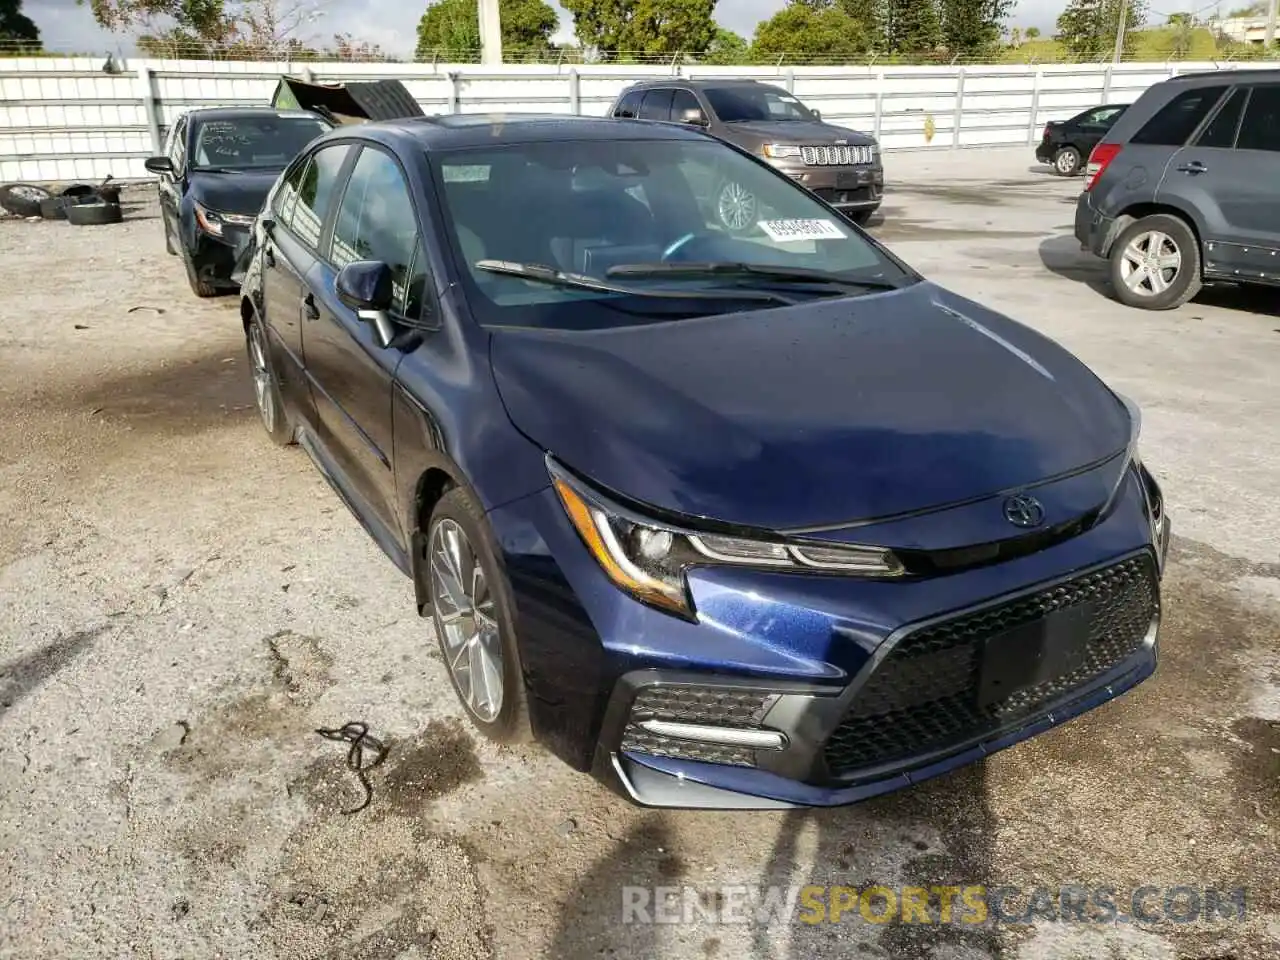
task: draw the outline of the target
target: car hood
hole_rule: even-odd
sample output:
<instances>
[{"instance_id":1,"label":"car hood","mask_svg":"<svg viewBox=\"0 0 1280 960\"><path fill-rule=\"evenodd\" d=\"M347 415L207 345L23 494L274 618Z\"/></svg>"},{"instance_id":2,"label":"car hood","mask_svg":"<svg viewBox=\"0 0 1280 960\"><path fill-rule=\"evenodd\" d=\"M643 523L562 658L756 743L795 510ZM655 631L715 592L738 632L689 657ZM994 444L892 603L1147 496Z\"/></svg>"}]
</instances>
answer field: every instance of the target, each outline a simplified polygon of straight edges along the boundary
<instances>
[{"instance_id":1,"label":"car hood","mask_svg":"<svg viewBox=\"0 0 1280 960\"><path fill-rule=\"evenodd\" d=\"M747 135L765 142L808 145L828 145L841 141L850 145L869 145L875 143L874 138L854 130L818 121L744 121L725 124L726 131L731 135L735 133Z\"/></svg>"},{"instance_id":2,"label":"car hood","mask_svg":"<svg viewBox=\"0 0 1280 960\"><path fill-rule=\"evenodd\" d=\"M281 171L277 169L229 173L218 173L203 171L192 171L189 177L189 192L192 197L206 207L219 212L253 216L259 213L271 188Z\"/></svg>"},{"instance_id":3,"label":"car hood","mask_svg":"<svg viewBox=\"0 0 1280 960\"><path fill-rule=\"evenodd\" d=\"M1081 362L1043 335L926 282L886 294L601 331L578 332L501 329L491 338L494 375L509 416L519 429L570 467L617 494L664 510L765 529L792 530L898 515L976 498L1062 474L1113 455L1129 442L1130 416L1116 396Z\"/></svg>"}]
</instances>

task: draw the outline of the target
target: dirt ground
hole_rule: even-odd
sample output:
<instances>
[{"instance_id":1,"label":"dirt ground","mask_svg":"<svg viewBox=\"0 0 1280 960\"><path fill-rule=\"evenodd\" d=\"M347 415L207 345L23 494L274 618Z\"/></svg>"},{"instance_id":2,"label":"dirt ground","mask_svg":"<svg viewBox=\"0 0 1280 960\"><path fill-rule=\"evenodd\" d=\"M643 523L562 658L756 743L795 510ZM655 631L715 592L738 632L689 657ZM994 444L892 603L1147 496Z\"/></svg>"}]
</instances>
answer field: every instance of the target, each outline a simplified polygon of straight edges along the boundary
<instances>
[{"instance_id":1,"label":"dirt ground","mask_svg":"<svg viewBox=\"0 0 1280 960\"><path fill-rule=\"evenodd\" d=\"M338 502L300 450L271 447L255 417L234 298L200 302L188 291L179 261L166 255L149 193L130 193L126 223L108 228L0 220L0 811L0 958L530 958L879 958L1085 960L1272 958L1280 954L1280 448L1275 382L1280 365L1280 309L1274 296L1219 289L1168 315L1128 310L1104 298L1101 267L1079 253L1069 231L1078 185L1031 168L1029 149L889 156L893 190L874 232L934 280L995 306L1059 339L1145 408L1143 457L1165 483L1175 531L1157 676L1117 702L986 762L907 791L841 810L759 814L639 810L535 749L497 750L472 735L455 704L428 624L415 616L411 588ZM681 923L623 923L624 887L682 886L713 905L729 885L764 885L1115 887L1248 889L1244 919L1084 924L1038 914L1034 923L878 924L851 914L838 924L696 915ZM316 733L359 720L390 749L370 775L372 804L348 815L364 796L343 744Z\"/></svg>"}]
</instances>

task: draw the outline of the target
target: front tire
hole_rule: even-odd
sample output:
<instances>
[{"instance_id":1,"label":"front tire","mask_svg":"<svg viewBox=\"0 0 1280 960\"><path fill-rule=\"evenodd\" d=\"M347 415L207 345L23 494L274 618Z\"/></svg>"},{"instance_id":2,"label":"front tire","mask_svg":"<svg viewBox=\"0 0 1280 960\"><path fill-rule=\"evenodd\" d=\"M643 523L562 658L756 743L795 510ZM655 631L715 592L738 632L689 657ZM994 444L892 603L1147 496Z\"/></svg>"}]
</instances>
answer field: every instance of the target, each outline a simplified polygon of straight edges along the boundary
<instances>
[{"instance_id":1,"label":"front tire","mask_svg":"<svg viewBox=\"0 0 1280 960\"><path fill-rule=\"evenodd\" d=\"M437 638L452 685L472 724L486 737L498 743L516 743L530 740L527 698L515 636L514 603L503 564L479 502L470 492L457 486L444 495L436 505L428 525L425 570Z\"/></svg>"},{"instance_id":2,"label":"front tire","mask_svg":"<svg viewBox=\"0 0 1280 960\"><path fill-rule=\"evenodd\" d=\"M283 404L267 344L265 331L256 316L250 320L246 330L246 348L250 365L256 404L265 430L274 444L285 447L294 442L294 433Z\"/></svg>"},{"instance_id":3,"label":"front tire","mask_svg":"<svg viewBox=\"0 0 1280 960\"><path fill-rule=\"evenodd\" d=\"M1065 177L1075 176L1080 170L1082 157L1079 151L1074 147L1068 146L1059 149L1055 154L1052 161L1053 170L1057 175Z\"/></svg>"},{"instance_id":4,"label":"front tire","mask_svg":"<svg viewBox=\"0 0 1280 960\"><path fill-rule=\"evenodd\" d=\"M1127 228L1114 243L1109 255L1111 283L1118 300L1126 305L1152 310L1168 310L1182 305L1194 297L1202 287L1199 241L1186 222L1173 215L1157 214L1141 218Z\"/></svg>"},{"instance_id":5,"label":"front tire","mask_svg":"<svg viewBox=\"0 0 1280 960\"><path fill-rule=\"evenodd\" d=\"M190 255L183 255L183 261L190 287L196 296L202 298L212 298L219 294L219 289L212 284L200 278Z\"/></svg>"}]
</instances>

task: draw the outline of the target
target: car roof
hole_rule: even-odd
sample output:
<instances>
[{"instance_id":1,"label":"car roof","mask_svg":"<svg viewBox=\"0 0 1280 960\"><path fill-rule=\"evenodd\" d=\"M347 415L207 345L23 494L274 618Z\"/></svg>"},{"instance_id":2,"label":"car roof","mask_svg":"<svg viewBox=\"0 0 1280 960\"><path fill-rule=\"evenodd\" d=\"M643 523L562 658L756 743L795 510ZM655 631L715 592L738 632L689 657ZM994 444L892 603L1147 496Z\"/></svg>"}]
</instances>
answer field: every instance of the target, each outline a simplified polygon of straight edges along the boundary
<instances>
[{"instance_id":1,"label":"car roof","mask_svg":"<svg viewBox=\"0 0 1280 960\"><path fill-rule=\"evenodd\" d=\"M1192 83L1213 81L1231 83L1266 81L1280 83L1280 69L1256 68L1254 69L1227 69L1211 71L1201 71L1177 75L1169 79L1166 83Z\"/></svg>"},{"instance_id":2,"label":"car roof","mask_svg":"<svg viewBox=\"0 0 1280 960\"><path fill-rule=\"evenodd\" d=\"M627 87L627 91L640 89L677 87L695 89L720 88L775 86L775 85L748 78L704 79L694 79L674 77L663 80L646 80L638 82Z\"/></svg>"},{"instance_id":3,"label":"car roof","mask_svg":"<svg viewBox=\"0 0 1280 960\"><path fill-rule=\"evenodd\" d=\"M291 109L285 109L268 106L248 106L246 107L224 107L198 108L187 111L185 115L190 119L209 120L229 120L247 117L266 116L284 117L305 115L319 119L324 119L314 112L295 108Z\"/></svg>"},{"instance_id":4,"label":"car roof","mask_svg":"<svg viewBox=\"0 0 1280 960\"><path fill-rule=\"evenodd\" d=\"M467 114L409 118L339 127L323 136L328 140L354 137L376 141L393 148L416 146L429 152L502 144L596 140L708 140L707 134L675 125L605 118L514 113L510 114Z\"/></svg>"}]
</instances>

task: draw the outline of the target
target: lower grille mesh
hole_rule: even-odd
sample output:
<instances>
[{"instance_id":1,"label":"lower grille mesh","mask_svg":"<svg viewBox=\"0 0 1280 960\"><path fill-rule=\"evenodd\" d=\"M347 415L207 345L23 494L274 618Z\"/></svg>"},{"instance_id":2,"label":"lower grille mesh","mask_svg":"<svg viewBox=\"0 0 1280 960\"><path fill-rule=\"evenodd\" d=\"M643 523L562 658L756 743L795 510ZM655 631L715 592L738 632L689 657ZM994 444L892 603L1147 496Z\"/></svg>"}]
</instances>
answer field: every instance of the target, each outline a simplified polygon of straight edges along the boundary
<instances>
[{"instance_id":1,"label":"lower grille mesh","mask_svg":"<svg viewBox=\"0 0 1280 960\"><path fill-rule=\"evenodd\" d=\"M636 695L620 746L623 751L741 766L755 766L754 751L747 748L700 743L655 734L638 725L647 719L757 730L778 697L764 692L746 692L732 689L689 685L643 687Z\"/></svg>"},{"instance_id":2,"label":"lower grille mesh","mask_svg":"<svg viewBox=\"0 0 1280 960\"><path fill-rule=\"evenodd\" d=\"M872 673L824 748L829 773L838 777L957 745L1022 719L1030 720L1046 707L1119 665L1139 649L1159 606L1152 560L1144 555L1081 576L1036 593L921 628L903 637ZM1089 617L1072 635L1059 641L1072 646L1063 652L1064 669L1056 675L990 703L979 702L983 647L987 640L1069 609Z\"/></svg>"}]
</instances>

